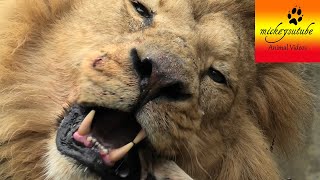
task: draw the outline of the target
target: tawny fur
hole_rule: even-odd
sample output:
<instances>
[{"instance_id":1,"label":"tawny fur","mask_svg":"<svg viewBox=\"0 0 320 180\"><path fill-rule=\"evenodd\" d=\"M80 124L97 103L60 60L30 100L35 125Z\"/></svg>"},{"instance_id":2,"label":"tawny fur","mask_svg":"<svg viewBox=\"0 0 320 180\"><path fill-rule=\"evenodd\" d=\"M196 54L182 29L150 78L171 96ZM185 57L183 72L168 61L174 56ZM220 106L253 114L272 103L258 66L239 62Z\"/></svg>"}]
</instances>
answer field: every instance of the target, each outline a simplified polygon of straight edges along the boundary
<instances>
[{"instance_id":1,"label":"tawny fur","mask_svg":"<svg viewBox=\"0 0 320 180\"><path fill-rule=\"evenodd\" d=\"M273 157L273 153L288 154L299 147L309 123L311 112L310 92L299 74L299 66L278 64L254 64L253 45L254 1L221 1L217 0L207 1L143 1L151 7L160 9L156 12L167 14L150 28L161 29L155 33L147 28L143 30L145 34L141 35L141 21L132 10L123 11L131 4L126 1L111 1L106 4L99 0L86 1L36 0L0 0L0 154L0 179L58 179L62 177L73 178L97 178L84 172L82 168L74 166L73 161L59 154L55 148L54 140L58 123L68 106L76 101L81 102L93 102L97 100L100 105L127 110L137 101L138 89L135 75L123 53L133 47L146 43L159 45L163 48L186 59L190 52L196 61L180 74L187 74L190 90L198 95L188 102L172 104L166 102L147 106L156 116L149 117L147 113L141 113L141 117L153 120L161 119L165 125L170 126L171 133L163 134L153 123L140 122L153 132L150 136L150 140L162 156L171 157L187 174L196 179L280 179L280 174ZM225 70L230 76L232 89L213 84L207 77L201 83L195 78L212 64ZM99 73L89 68L95 56L103 55L103 53L111 53L114 64L102 64ZM126 101L120 101L119 94L103 94L106 88L113 91L124 90L120 93ZM159 177L176 176L169 171L164 172L161 166L155 174L160 173ZM116 9L103 8L112 4ZM191 46L186 52L180 47ZM167 39L175 40L171 45ZM144 53L150 50L141 48ZM113 42L108 41L116 36Z\"/></svg>"}]
</instances>

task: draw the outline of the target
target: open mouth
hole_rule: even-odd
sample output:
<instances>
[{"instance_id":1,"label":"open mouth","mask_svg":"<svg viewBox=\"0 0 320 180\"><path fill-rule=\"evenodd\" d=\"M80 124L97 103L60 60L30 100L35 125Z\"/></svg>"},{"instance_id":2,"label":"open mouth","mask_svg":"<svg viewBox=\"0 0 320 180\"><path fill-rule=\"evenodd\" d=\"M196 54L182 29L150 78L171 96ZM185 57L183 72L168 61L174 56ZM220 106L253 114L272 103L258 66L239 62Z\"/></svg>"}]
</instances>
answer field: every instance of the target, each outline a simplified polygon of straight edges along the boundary
<instances>
[{"instance_id":1,"label":"open mouth","mask_svg":"<svg viewBox=\"0 0 320 180\"><path fill-rule=\"evenodd\" d=\"M65 155L75 159L81 164L87 167L104 179L112 180L115 179L140 179L140 162L138 152L138 148L144 143L139 143L144 140L146 135L137 122L133 113L98 107L95 108L78 105L74 105L69 112L64 118L61 123L57 133L57 137L56 141L58 150Z\"/></svg>"}]
</instances>

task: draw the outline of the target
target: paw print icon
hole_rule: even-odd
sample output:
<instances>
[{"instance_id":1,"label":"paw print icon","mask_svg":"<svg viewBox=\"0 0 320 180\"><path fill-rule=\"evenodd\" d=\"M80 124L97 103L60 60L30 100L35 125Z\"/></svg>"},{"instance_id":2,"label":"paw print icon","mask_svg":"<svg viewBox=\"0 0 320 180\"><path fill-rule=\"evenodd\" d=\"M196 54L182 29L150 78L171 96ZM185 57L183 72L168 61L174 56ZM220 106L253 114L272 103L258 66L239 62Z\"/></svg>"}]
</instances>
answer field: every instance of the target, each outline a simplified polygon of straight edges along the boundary
<instances>
[{"instance_id":1,"label":"paw print icon","mask_svg":"<svg viewBox=\"0 0 320 180\"><path fill-rule=\"evenodd\" d=\"M288 12L288 17L290 25L291 24L297 25L298 23L302 21L303 18L302 11L299 7L298 10L295 6L291 11Z\"/></svg>"}]
</instances>

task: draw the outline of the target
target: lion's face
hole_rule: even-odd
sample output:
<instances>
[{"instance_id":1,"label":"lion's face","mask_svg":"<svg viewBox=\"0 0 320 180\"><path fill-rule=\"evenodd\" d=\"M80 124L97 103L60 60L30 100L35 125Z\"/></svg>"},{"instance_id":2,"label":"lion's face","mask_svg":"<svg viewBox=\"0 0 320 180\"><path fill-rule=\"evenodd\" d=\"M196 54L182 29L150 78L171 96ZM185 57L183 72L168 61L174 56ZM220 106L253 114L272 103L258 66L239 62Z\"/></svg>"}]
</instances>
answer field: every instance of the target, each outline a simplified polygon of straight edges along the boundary
<instances>
[{"instance_id":1,"label":"lion's face","mask_svg":"<svg viewBox=\"0 0 320 180\"><path fill-rule=\"evenodd\" d=\"M85 38L89 33L94 40L92 46L78 53L74 57L84 57L76 60L78 64L77 94L70 104L79 104L84 107L75 107L66 115L58 133L58 149L63 153L76 159L105 176L105 166L112 165L117 167L118 163L101 155L101 151L110 151L123 146L131 142L142 128L147 134L146 146L162 156L169 158L177 156L183 151L188 150L192 141L196 142L200 138L199 134L207 131L212 123L229 119L231 109L235 99L235 93L241 85L237 83L239 72L236 70L231 72L240 57L237 53L242 45L237 38L233 28L224 15L218 13L195 19L194 12L191 2L185 1L135 1L125 0L107 8L100 3L90 2L90 6L96 6L93 13L91 8L81 10L82 14L96 13L95 25L82 34ZM94 139L93 143L74 136L85 116L91 110L97 110L89 133L85 134L83 138ZM139 155L131 150L127 158L129 167L137 158L129 157ZM102 32L96 30L104 27L105 34L113 34L104 36ZM211 29L214 25L219 26L219 30ZM86 24L86 17L82 17L82 22ZM100 33L92 37L90 33ZM97 139L99 144L93 145ZM115 15L114 11L121 12ZM227 36L227 40L222 39ZM95 146L91 149L87 148Z\"/></svg>"},{"instance_id":2,"label":"lion's face","mask_svg":"<svg viewBox=\"0 0 320 180\"><path fill-rule=\"evenodd\" d=\"M279 65L255 65L253 52L254 6L252 1L231 1L209 0L205 1L173 0L111 0L107 1L95 0L77 2L46 1L35 6L26 2L18 5L22 7L29 5L29 10L23 13L30 15L20 18L30 20L25 24L32 24L26 33L25 44L18 47L12 48L14 52L2 61L0 68L5 70L9 69L0 81L6 87L0 94L4 101L0 101L4 114L0 116L5 122L25 123L21 129L15 130L12 125L0 134L0 148L10 135L13 140L22 140L14 146L8 143L9 149L18 149L30 144L29 139L33 144L41 143L40 154L32 156L38 164L35 169L27 159L28 170L34 170L29 177L36 177L40 174L53 179L117 179L121 178L138 179L153 173L157 177L174 179L179 176L183 179L190 178L185 172L198 179L234 179L267 178L276 179L278 174L270 152L269 143L276 141L277 148L296 143L304 124L308 102L307 93L301 80L290 67ZM11 160L0 167L19 166L19 162L9 155L13 153L0 150L0 156ZM22 158L35 150L30 145L19 154ZM6 96L17 92L23 94L22 99ZM53 15L46 19L42 11L45 7ZM19 177L19 173L9 170L8 177ZM20 113L10 119L10 108ZM23 122L26 113L32 117L29 121ZM15 81L5 81L14 73ZM136 135L146 134L138 142ZM0 45L10 49L5 40ZM25 27L17 23L14 27ZM24 84L16 87L15 82ZM280 96L284 100L279 102ZM41 140L30 139L35 137ZM33 22L39 20L38 24Z\"/></svg>"}]
</instances>

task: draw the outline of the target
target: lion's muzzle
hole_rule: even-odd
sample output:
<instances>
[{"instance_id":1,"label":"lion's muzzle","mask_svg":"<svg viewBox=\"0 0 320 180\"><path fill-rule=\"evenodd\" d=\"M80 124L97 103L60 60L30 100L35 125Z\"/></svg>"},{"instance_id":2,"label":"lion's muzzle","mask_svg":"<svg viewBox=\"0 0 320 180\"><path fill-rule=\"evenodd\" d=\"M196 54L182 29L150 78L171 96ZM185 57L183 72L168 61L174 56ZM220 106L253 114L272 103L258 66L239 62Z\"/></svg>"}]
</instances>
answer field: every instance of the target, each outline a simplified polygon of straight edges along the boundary
<instances>
[{"instance_id":1,"label":"lion's muzzle","mask_svg":"<svg viewBox=\"0 0 320 180\"><path fill-rule=\"evenodd\" d=\"M140 87L141 93L138 107L142 106L148 102L158 97L163 97L175 100L183 100L188 98L192 95L188 88L188 78L184 75L188 73L183 71L185 63L176 55L159 51L152 52L148 52L144 57L139 55L137 49L131 49L131 58L133 62L134 68L139 75L140 81Z\"/></svg>"},{"instance_id":2,"label":"lion's muzzle","mask_svg":"<svg viewBox=\"0 0 320 180\"><path fill-rule=\"evenodd\" d=\"M162 42L157 43L138 38L128 42L116 42L108 45L98 51L88 53L81 64L81 74L78 80L79 88L79 95L71 110L64 119L58 131L57 142L59 150L64 154L74 158L102 177L116 179L120 177L125 177L130 179L139 177L139 170L140 164L137 152L143 148L155 150L163 150L159 142L166 142L157 140L159 135L168 140L171 133L175 136L180 136L179 131L171 131L171 127L184 127L188 129L198 128L198 121L190 126L190 121L184 114L185 108L194 107L187 112L195 115L189 117L193 120L198 120L199 112L196 102L197 96L197 68L194 62L194 52L184 44L174 38L172 43ZM139 132L146 133L148 137L144 143L135 146ZM161 118L164 112L171 113L163 109L172 106L171 110L175 113L174 118ZM95 110L95 115L91 115L90 110ZM185 49L184 53L179 53L181 48ZM179 103L184 106L175 106ZM169 142L166 147L171 147Z\"/></svg>"}]
</instances>

